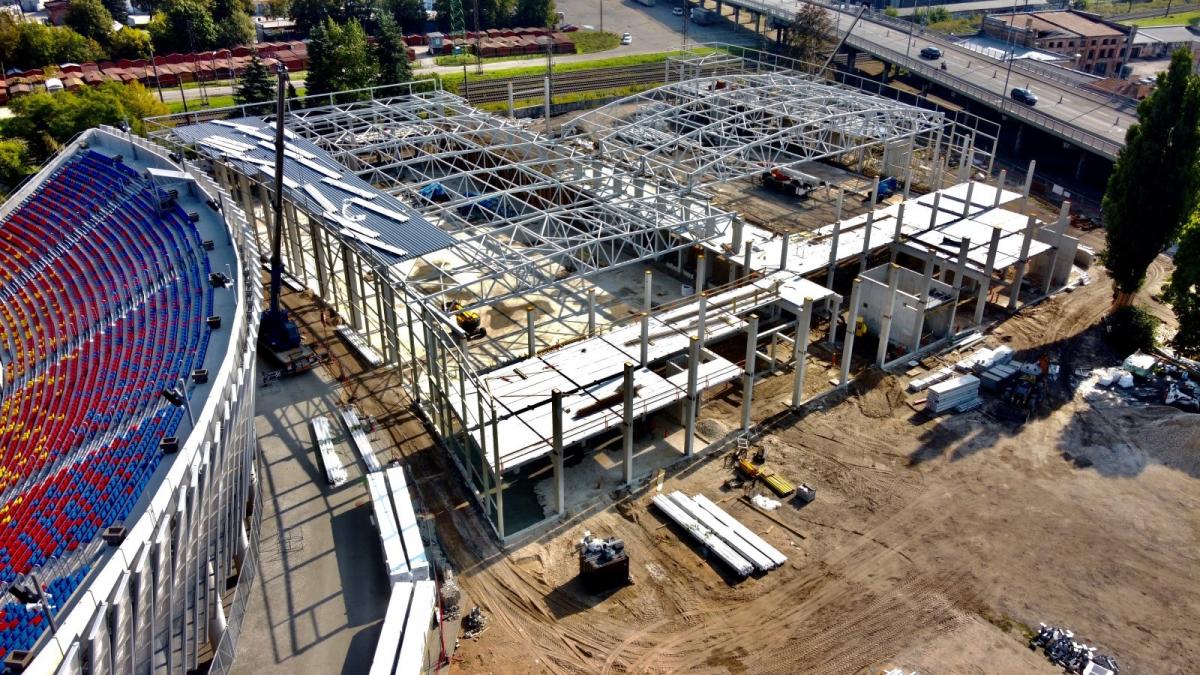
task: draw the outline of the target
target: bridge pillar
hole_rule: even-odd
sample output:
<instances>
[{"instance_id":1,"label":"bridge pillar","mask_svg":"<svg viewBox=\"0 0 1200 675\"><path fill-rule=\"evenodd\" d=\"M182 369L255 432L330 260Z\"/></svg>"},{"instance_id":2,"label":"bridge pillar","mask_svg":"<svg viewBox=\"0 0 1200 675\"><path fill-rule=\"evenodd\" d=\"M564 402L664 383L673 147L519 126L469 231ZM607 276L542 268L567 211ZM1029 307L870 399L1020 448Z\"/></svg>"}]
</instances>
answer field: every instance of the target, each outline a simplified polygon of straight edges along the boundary
<instances>
[{"instance_id":1,"label":"bridge pillar","mask_svg":"<svg viewBox=\"0 0 1200 675\"><path fill-rule=\"evenodd\" d=\"M1016 137L1014 145L1014 152L1019 153L1021 148L1024 124L1018 123L1018 128Z\"/></svg>"},{"instance_id":2,"label":"bridge pillar","mask_svg":"<svg viewBox=\"0 0 1200 675\"><path fill-rule=\"evenodd\" d=\"M855 65L857 50L850 48L849 47L846 51L847 56L846 61L846 68L847 72L851 72L855 69Z\"/></svg>"},{"instance_id":3,"label":"bridge pillar","mask_svg":"<svg viewBox=\"0 0 1200 675\"><path fill-rule=\"evenodd\" d=\"M740 26L740 7L734 4L733 9L733 21L735 24L735 26Z\"/></svg>"},{"instance_id":4,"label":"bridge pillar","mask_svg":"<svg viewBox=\"0 0 1200 675\"><path fill-rule=\"evenodd\" d=\"M753 13L755 29L754 30L756 36L760 36L762 33L762 21L763 15L760 13Z\"/></svg>"},{"instance_id":5,"label":"bridge pillar","mask_svg":"<svg viewBox=\"0 0 1200 675\"><path fill-rule=\"evenodd\" d=\"M1083 150L1080 150L1079 153L1080 156L1077 165L1075 173L1075 177L1078 181L1080 179L1083 171L1086 159L1089 153Z\"/></svg>"}]
</instances>

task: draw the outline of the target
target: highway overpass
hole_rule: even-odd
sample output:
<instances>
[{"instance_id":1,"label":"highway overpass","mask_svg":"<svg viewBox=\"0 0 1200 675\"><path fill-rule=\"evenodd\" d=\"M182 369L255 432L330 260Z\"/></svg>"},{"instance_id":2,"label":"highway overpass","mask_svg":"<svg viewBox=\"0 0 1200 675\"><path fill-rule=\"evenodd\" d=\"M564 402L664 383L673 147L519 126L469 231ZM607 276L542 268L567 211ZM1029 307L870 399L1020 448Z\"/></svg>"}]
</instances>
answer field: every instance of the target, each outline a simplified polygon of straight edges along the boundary
<instances>
[{"instance_id":1,"label":"highway overpass","mask_svg":"<svg viewBox=\"0 0 1200 675\"><path fill-rule=\"evenodd\" d=\"M1065 69L1006 61L993 58L959 45L942 36L923 32L915 25L869 10L855 23L859 7L815 2L829 11L839 38L844 37L846 47L901 67L947 89L1109 160L1114 160L1123 144L1126 131L1136 119L1136 101L1081 88L1082 78L1074 78ZM801 0L699 0L704 6L735 12L735 22L748 15L758 32L769 32L772 23L779 25L791 22ZM1030 107L1011 99L1008 94L1013 87L1028 87L1040 98L1036 106ZM948 70L940 70L938 62L921 59L918 55L922 48L931 45L941 49Z\"/></svg>"}]
</instances>

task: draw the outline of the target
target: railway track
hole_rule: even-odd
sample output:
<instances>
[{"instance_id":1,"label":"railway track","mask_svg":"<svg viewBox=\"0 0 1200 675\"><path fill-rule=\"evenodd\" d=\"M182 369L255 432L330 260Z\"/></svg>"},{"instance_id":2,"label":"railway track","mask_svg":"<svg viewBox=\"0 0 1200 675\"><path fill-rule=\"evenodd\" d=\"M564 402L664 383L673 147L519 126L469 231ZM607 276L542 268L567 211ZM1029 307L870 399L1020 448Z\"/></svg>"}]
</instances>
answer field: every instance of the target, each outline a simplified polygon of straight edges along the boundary
<instances>
[{"instance_id":1,"label":"railway track","mask_svg":"<svg viewBox=\"0 0 1200 675\"><path fill-rule=\"evenodd\" d=\"M572 71L554 74L552 80L552 95L609 89L640 85L665 83L667 74L665 62ZM544 74L470 82L460 89L459 94L473 104L501 102L507 100L509 83L512 85L514 100L543 97L544 91ZM700 68L700 77L720 72L728 72L728 66L718 65Z\"/></svg>"}]
</instances>

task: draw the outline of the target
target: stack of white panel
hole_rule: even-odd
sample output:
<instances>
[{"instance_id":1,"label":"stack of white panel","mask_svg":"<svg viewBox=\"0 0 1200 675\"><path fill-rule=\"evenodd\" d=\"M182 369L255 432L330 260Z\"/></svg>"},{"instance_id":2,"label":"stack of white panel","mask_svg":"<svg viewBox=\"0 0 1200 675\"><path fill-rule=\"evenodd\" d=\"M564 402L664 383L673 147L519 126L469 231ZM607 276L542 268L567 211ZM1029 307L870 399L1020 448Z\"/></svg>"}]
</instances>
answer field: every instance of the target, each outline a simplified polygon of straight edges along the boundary
<instances>
[{"instance_id":1,"label":"stack of white panel","mask_svg":"<svg viewBox=\"0 0 1200 675\"><path fill-rule=\"evenodd\" d=\"M686 512L701 524L719 537L760 572L766 572L776 567L774 560L745 539L725 522L681 492L677 491L670 494L670 498Z\"/></svg>"},{"instance_id":2,"label":"stack of white panel","mask_svg":"<svg viewBox=\"0 0 1200 675\"><path fill-rule=\"evenodd\" d=\"M937 384L930 387L926 402L926 410L936 414L971 403L974 399L978 398L980 384L980 380L972 375L966 375Z\"/></svg>"},{"instance_id":3,"label":"stack of white panel","mask_svg":"<svg viewBox=\"0 0 1200 675\"><path fill-rule=\"evenodd\" d=\"M401 466L391 466L385 472L389 494L396 519L396 524L404 550L408 568L413 579L428 579L428 560L420 534L419 523L412 502L405 474Z\"/></svg>"},{"instance_id":4,"label":"stack of white panel","mask_svg":"<svg viewBox=\"0 0 1200 675\"><path fill-rule=\"evenodd\" d=\"M333 446L331 426L328 418L324 416L317 416L311 422L318 449L325 471L329 485L336 487L346 482L348 475Z\"/></svg>"},{"instance_id":5,"label":"stack of white panel","mask_svg":"<svg viewBox=\"0 0 1200 675\"><path fill-rule=\"evenodd\" d=\"M673 521L686 530L695 538L703 544L735 572L742 577L748 576L754 569L753 565L727 544L716 534L704 526L666 495L658 494L653 499L653 503Z\"/></svg>"},{"instance_id":6,"label":"stack of white panel","mask_svg":"<svg viewBox=\"0 0 1200 675\"><path fill-rule=\"evenodd\" d=\"M341 408L341 416L349 432L353 444L370 473L377 472L382 468L377 457L376 457L369 438L363 429L356 410L350 406Z\"/></svg>"},{"instance_id":7,"label":"stack of white panel","mask_svg":"<svg viewBox=\"0 0 1200 675\"><path fill-rule=\"evenodd\" d=\"M348 325L341 325L334 330L365 360L373 367L378 367L384 364L384 360L380 354L370 346L366 339L357 331Z\"/></svg>"},{"instance_id":8,"label":"stack of white panel","mask_svg":"<svg viewBox=\"0 0 1200 675\"><path fill-rule=\"evenodd\" d=\"M770 559L775 567L781 566L787 561L787 557L722 509L716 504L701 494L693 495L693 500L698 506L710 513L748 544L764 554Z\"/></svg>"},{"instance_id":9,"label":"stack of white panel","mask_svg":"<svg viewBox=\"0 0 1200 675\"><path fill-rule=\"evenodd\" d=\"M429 631L436 616L436 587L434 581L418 581L414 582L398 582L394 584L369 675L417 675L425 672L425 657Z\"/></svg>"}]
</instances>

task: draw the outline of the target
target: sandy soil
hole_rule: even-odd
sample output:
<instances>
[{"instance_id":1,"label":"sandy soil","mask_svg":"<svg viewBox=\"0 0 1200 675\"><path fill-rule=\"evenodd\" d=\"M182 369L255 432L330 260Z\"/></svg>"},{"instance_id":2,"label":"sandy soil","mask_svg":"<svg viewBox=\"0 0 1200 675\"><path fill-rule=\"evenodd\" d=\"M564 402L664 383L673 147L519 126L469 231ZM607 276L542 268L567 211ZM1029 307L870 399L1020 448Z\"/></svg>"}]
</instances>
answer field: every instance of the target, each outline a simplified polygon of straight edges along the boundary
<instances>
[{"instance_id":1,"label":"sandy soil","mask_svg":"<svg viewBox=\"0 0 1200 675\"><path fill-rule=\"evenodd\" d=\"M650 505L654 483L615 497L613 505L570 518L500 551L445 457L402 401L392 373L348 374L344 391L377 417L419 478L421 496L469 603L480 605L490 621L487 630L454 653L449 671L468 673L869 673L895 666L924 673L1053 673L1057 669L1025 647L1025 630L1041 621L1070 626L1082 639L1119 658L1127 672L1185 673L1200 659L1200 452L1194 441L1198 418L1163 407L1127 407L1084 399L1069 376L1073 369L1112 365L1116 361L1093 328L1109 306L1109 286L1095 271L1093 284L1043 303L1000 325L988 339L1035 355L1047 351L1067 367L1044 411L1023 425L1009 420L998 401L966 415L929 419L906 405L902 379L874 376L801 416L781 416L763 440L771 466L795 482L813 484L819 497L803 509L788 503L768 515L744 502L742 493L721 488L732 473L724 456L711 456L666 479L662 489L706 494L789 556L785 567L741 582L728 576ZM633 584L601 597L587 593L577 585L575 543L584 531L623 537L631 554ZM758 387L759 417L780 411L792 387L787 375L768 379ZM702 409L700 430L736 425L737 400L714 399ZM1063 456L1093 460L1087 469Z\"/></svg>"}]
</instances>

